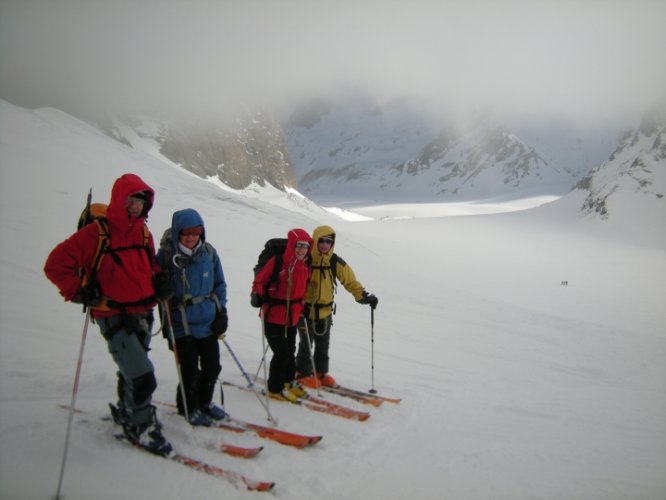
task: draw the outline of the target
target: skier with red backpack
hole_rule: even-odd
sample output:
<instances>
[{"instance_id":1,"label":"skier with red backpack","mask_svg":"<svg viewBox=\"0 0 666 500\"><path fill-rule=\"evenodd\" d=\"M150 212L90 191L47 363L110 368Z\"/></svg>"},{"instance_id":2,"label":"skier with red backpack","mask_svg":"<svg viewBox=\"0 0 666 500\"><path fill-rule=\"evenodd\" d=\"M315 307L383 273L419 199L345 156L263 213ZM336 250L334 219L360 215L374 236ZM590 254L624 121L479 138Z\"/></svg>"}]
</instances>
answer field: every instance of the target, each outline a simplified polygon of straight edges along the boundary
<instances>
[{"instance_id":1,"label":"skier with red backpack","mask_svg":"<svg viewBox=\"0 0 666 500\"><path fill-rule=\"evenodd\" d=\"M127 439L154 453L165 456L171 453L172 447L163 434L150 399L157 385L153 366L147 355L153 322L153 309L157 300L164 300L171 296L172 290L167 274L161 271L155 260L155 249L152 236L145 225L148 214L154 203L154 191L136 174L123 174L113 185L110 201L104 219L85 225L51 251L45 264L44 271L49 280L55 284L66 301L80 303L89 308L93 319L97 323L118 368L118 407L114 415L122 425Z\"/></svg>"},{"instance_id":2,"label":"skier with red backpack","mask_svg":"<svg viewBox=\"0 0 666 500\"><path fill-rule=\"evenodd\" d=\"M304 396L305 392L295 380L296 367L295 362L297 323L302 311L310 272L309 267L309 256L313 238L304 230L299 228L288 231L286 246L283 254L274 255L256 272L251 291L251 306L262 309L260 314L265 337L273 353L267 383L268 396L275 399L294 401L298 398Z\"/></svg>"}]
</instances>

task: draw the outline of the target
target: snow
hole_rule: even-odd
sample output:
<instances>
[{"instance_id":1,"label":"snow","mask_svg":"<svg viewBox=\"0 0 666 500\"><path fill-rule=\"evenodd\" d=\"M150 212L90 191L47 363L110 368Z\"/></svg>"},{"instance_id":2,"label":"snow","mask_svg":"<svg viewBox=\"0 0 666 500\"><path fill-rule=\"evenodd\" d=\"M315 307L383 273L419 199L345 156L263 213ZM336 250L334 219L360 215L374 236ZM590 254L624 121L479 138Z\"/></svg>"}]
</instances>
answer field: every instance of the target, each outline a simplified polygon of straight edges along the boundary
<instances>
[{"instance_id":1,"label":"snow","mask_svg":"<svg viewBox=\"0 0 666 500\"><path fill-rule=\"evenodd\" d=\"M352 212L364 216L368 219L377 219L388 218L395 219L417 217L415 218L453 216L475 215L512 212L536 207L556 200L561 197L544 195L508 200L500 200L486 199L473 202L419 203L405 203L375 204L368 206L357 206L352 201L345 204Z\"/></svg>"},{"instance_id":2,"label":"snow","mask_svg":"<svg viewBox=\"0 0 666 500\"><path fill-rule=\"evenodd\" d=\"M25 110L0 101L0 246L0 499L52 498L56 491L65 441L67 413L57 407L70 401L84 318L78 305L65 304L41 270L49 250L72 232L90 186L95 200L107 202L113 181L124 172L135 172L157 190L149 225L156 236L166 228L174 210L192 206L203 213L210 241L220 250L229 287L230 344L248 372L256 372L262 353L259 319L248 301L253 265L264 241L297 226L310 230L325 222L338 230L337 250L354 269L362 283L379 297L371 343L370 313L340 287L331 348L331 372L341 383L363 389L373 386L384 395L402 397L402 403L374 408L336 397L330 399L372 412L368 422L354 422L271 401L270 409L282 429L325 436L317 446L301 451L250 436L192 427L160 410L166 434L180 451L249 476L278 483L272 493L251 493L229 483L136 451L111 438L112 427L96 420L115 397L115 368L95 324L88 331L76 404L93 415L86 424L74 417L62 492L67 500L86 499L274 498L335 500L362 499L657 499L666 497L666 257L663 204L625 193L607 221L578 214L584 195L576 193L534 209L458 217L421 217L417 206L404 219L346 220L295 194L233 192L188 174L154 157L116 142L84 123L54 109ZM172 354L158 333L151 352L158 381L156 399L173 401L177 378ZM266 424L266 413L251 393L225 389L226 410L241 418ZM225 443L266 448L253 460L236 459L206 448L206 443ZM222 345L223 378L244 384L243 376Z\"/></svg>"}]
</instances>

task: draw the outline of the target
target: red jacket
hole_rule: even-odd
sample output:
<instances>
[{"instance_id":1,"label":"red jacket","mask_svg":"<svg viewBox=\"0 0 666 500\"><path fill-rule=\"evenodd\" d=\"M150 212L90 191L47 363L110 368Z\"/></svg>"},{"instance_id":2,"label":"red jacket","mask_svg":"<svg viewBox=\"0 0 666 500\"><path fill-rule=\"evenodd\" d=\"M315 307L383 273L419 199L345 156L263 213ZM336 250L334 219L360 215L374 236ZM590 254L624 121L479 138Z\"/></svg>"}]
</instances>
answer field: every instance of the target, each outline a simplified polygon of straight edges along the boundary
<instances>
[{"instance_id":1,"label":"red jacket","mask_svg":"<svg viewBox=\"0 0 666 500\"><path fill-rule=\"evenodd\" d=\"M149 232L148 251L138 248L118 252L113 255L106 253L101 261L96 280L99 284L102 295L118 303L132 303L144 300L154 296L153 273L159 271L155 258L155 250L152 236ZM143 227L148 213L154 201L154 191L139 177L133 174L124 174L114 182L107 212L111 249L131 246L144 247ZM99 243L99 232L97 224L88 224L54 248L47 258L44 269L46 275L58 288L62 296L68 301L76 297L80 288L79 270L83 268L88 276L92 270L93 260ZM129 196L139 192L148 192L149 198L140 217L130 217L126 210L126 201ZM145 305L125 307L127 311L136 313L148 311L155 305L154 301ZM120 313L118 309L102 310L92 309L93 317L111 316Z\"/></svg>"},{"instance_id":2,"label":"red jacket","mask_svg":"<svg viewBox=\"0 0 666 500\"><path fill-rule=\"evenodd\" d=\"M295 246L298 241L308 242L312 248L312 240L309 234L303 229L291 229L287 237L288 241L282 260L282 268L278 276L277 283L269 284L275 263L275 257L271 258L255 277L252 287L252 292L264 297L265 288L269 286L267 293L269 299L263 306L263 317L270 323L282 325L287 324L287 300L290 307L289 322L288 326L296 325L302 311L307 284L309 280L310 272L307 262L308 256L302 261L295 258ZM289 286L289 276L292 280Z\"/></svg>"}]
</instances>

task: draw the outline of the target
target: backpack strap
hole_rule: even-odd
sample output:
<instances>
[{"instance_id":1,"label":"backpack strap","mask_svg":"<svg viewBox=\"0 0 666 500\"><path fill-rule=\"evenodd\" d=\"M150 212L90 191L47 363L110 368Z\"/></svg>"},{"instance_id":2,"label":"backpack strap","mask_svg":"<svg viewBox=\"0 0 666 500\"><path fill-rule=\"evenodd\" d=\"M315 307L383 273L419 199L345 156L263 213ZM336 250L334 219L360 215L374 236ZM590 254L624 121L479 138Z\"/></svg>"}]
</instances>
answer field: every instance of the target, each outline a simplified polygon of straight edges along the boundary
<instances>
[{"instance_id":1,"label":"backpack strap","mask_svg":"<svg viewBox=\"0 0 666 500\"><path fill-rule=\"evenodd\" d=\"M268 307L265 314L265 317L268 317L270 311L273 306L280 304L286 305L287 301L283 299L278 299L269 297L268 291L272 284L278 283L279 277L283 262L283 254L277 254L273 256L274 260L274 266L270 277L268 282L264 288L264 292L263 296L264 302L268 304Z\"/></svg>"},{"instance_id":2,"label":"backpack strap","mask_svg":"<svg viewBox=\"0 0 666 500\"><path fill-rule=\"evenodd\" d=\"M319 320L319 309L331 307L334 315L336 311L335 300L335 296L337 292L337 268L338 264L342 265L346 265L345 261L335 253L333 253L329 261L329 265L323 266L312 265L311 270L318 270L323 274L327 269L331 275L331 284L333 301L321 304L317 303L309 303L308 305L314 308L315 312L315 320Z\"/></svg>"},{"instance_id":3,"label":"backpack strap","mask_svg":"<svg viewBox=\"0 0 666 500\"><path fill-rule=\"evenodd\" d=\"M269 300L273 300L268 295L268 290L272 285L277 283L279 279L279 275L282 267L283 261L283 254L277 254L273 256L274 260L274 264L273 269L268 282L264 288L264 299Z\"/></svg>"},{"instance_id":4,"label":"backpack strap","mask_svg":"<svg viewBox=\"0 0 666 500\"><path fill-rule=\"evenodd\" d=\"M94 283L97 278L97 273L100 267L105 254L109 254L119 266L122 262L116 252L134 249L145 251L151 264L155 262L155 257L150 250L149 242L150 240L150 233L146 225L142 225L143 239L143 244L116 248L112 249L110 246L110 235L108 223L105 217L98 217L93 220L98 229L98 245L94 256L90 274L87 279L86 283ZM106 298L103 305L95 309L107 309L111 308L118 309L135 306L149 305L155 301L155 297L151 296L134 302L119 302Z\"/></svg>"},{"instance_id":5,"label":"backpack strap","mask_svg":"<svg viewBox=\"0 0 666 500\"><path fill-rule=\"evenodd\" d=\"M100 218L93 221L97 226L98 230L98 244L91 268L91 272L88 280L93 283L96 279L97 273L101 264L102 259L108 248L110 240L109 233L108 223L105 218Z\"/></svg>"},{"instance_id":6,"label":"backpack strap","mask_svg":"<svg viewBox=\"0 0 666 500\"><path fill-rule=\"evenodd\" d=\"M187 318L186 309L187 306L200 303L206 300L211 300L215 303L218 313L222 308L221 302L213 290L210 294L195 297L186 294L179 300L170 299L169 304L170 309L177 309L181 314L181 319L186 336L191 336L191 332ZM164 246L163 253L165 257L165 265L173 264L173 267L180 270L180 278L184 287L189 287L186 276L186 268L192 258L178 253L173 257L171 257L171 245L169 240L169 244ZM204 241L204 247L209 257L214 268L215 251L213 245ZM183 265L179 265L176 261L178 256L183 256Z\"/></svg>"},{"instance_id":7,"label":"backpack strap","mask_svg":"<svg viewBox=\"0 0 666 500\"><path fill-rule=\"evenodd\" d=\"M330 260L330 265L332 277L333 295L335 295L337 288L337 267L338 263L345 264L343 260L335 253L333 253Z\"/></svg>"}]
</instances>

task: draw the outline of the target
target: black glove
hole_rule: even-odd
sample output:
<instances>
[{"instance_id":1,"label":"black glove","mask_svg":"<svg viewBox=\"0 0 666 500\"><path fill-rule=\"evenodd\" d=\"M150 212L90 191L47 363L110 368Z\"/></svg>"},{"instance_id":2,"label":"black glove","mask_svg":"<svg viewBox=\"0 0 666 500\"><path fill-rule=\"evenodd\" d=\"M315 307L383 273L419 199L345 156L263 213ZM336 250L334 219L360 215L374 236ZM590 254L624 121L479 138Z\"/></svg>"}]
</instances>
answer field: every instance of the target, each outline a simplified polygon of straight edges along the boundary
<instances>
[{"instance_id":1,"label":"black glove","mask_svg":"<svg viewBox=\"0 0 666 500\"><path fill-rule=\"evenodd\" d=\"M259 308L263 305L263 298L258 294L254 293L252 294L251 295L251 300L250 302L252 307Z\"/></svg>"},{"instance_id":2,"label":"black glove","mask_svg":"<svg viewBox=\"0 0 666 500\"><path fill-rule=\"evenodd\" d=\"M211 326L211 330L213 334L219 337L223 336L226 332L228 327L228 316L226 308L222 306L220 311L218 311L213 322Z\"/></svg>"},{"instance_id":3,"label":"black glove","mask_svg":"<svg viewBox=\"0 0 666 500\"><path fill-rule=\"evenodd\" d=\"M72 300L72 302L79 303L89 307L95 307L99 306L102 302L102 298L101 293L98 286L94 283L87 283L86 285L82 286L79 290L77 294Z\"/></svg>"},{"instance_id":4,"label":"black glove","mask_svg":"<svg viewBox=\"0 0 666 500\"><path fill-rule=\"evenodd\" d=\"M372 294L368 294L365 290L361 299L357 300L358 303L363 304L369 304L372 309L376 308L378 304L378 300L377 297Z\"/></svg>"},{"instance_id":5,"label":"black glove","mask_svg":"<svg viewBox=\"0 0 666 500\"><path fill-rule=\"evenodd\" d=\"M153 276L153 284L156 298L160 301L168 300L173 296L174 292L170 277L168 272L164 271L158 273Z\"/></svg>"}]
</instances>

